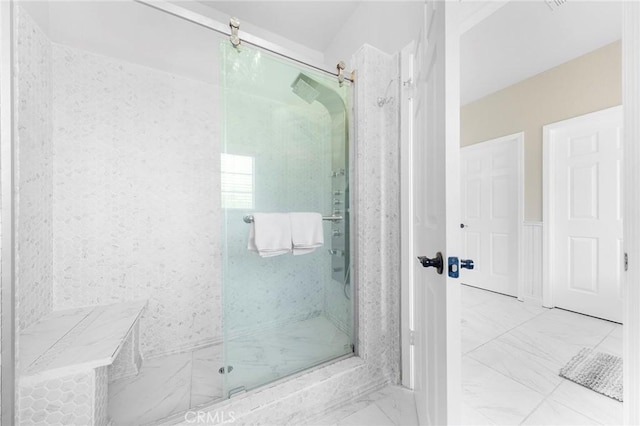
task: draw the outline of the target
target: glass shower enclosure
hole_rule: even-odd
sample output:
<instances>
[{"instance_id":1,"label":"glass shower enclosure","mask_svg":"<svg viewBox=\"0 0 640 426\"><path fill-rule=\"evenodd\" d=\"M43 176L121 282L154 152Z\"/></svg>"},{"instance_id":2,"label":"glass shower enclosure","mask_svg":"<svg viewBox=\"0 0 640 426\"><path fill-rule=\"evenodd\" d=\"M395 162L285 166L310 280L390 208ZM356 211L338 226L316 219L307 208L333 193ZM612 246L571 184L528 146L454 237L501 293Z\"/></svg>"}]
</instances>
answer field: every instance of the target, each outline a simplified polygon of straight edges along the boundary
<instances>
[{"instance_id":1,"label":"glass shower enclosure","mask_svg":"<svg viewBox=\"0 0 640 426\"><path fill-rule=\"evenodd\" d=\"M245 45L234 47L228 40L220 41L222 118L221 163L223 353L223 364L218 372L224 375L223 395L231 396L337 358L353 353L353 311L350 281L348 114L350 88L348 80L340 84L336 77L324 74ZM247 249L253 214L264 213L315 212L323 215L324 245L305 255L288 254L264 258Z\"/></svg>"},{"instance_id":2,"label":"glass shower enclosure","mask_svg":"<svg viewBox=\"0 0 640 426\"><path fill-rule=\"evenodd\" d=\"M216 26L173 2L125 1L16 1L12 8L12 64L13 75L5 79L15 95L12 152L16 179L5 188L14 194L15 245L4 250L15 257L15 326L4 336L15 337L16 393L4 386L4 398L14 394L20 425L50 416L64 419L84 399L84 406L101 408L68 423L84 424L145 425L185 420L185 413L213 405L240 393L354 354L354 321L350 240L349 145L350 82L247 44L235 48ZM304 255L287 254L264 258L247 248L252 214L310 212L322 214L323 245ZM92 379L96 389L83 385L67 389L67 375L81 374ZM95 359L80 362L78 352Z\"/></svg>"}]
</instances>

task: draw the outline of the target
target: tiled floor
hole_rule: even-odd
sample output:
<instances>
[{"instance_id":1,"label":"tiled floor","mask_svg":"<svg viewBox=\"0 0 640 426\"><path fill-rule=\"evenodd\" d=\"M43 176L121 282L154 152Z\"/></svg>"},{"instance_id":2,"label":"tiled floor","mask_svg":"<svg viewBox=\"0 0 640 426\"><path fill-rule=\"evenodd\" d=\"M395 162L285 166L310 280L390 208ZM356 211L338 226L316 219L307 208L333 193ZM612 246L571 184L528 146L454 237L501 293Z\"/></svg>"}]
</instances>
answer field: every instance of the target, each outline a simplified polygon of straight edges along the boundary
<instances>
[{"instance_id":1,"label":"tiled floor","mask_svg":"<svg viewBox=\"0 0 640 426\"><path fill-rule=\"evenodd\" d=\"M559 377L557 372L583 347L594 347L598 350L622 356L622 326L617 324L557 309L550 310L519 302L513 298L463 285L462 296L462 384L463 390L462 425L616 425L622 423L622 404L614 400ZM412 392L400 387L390 386L372 394L361 398L318 423L325 425L417 425L416 411ZM384 409L393 405L394 410Z\"/></svg>"},{"instance_id":2,"label":"tiled floor","mask_svg":"<svg viewBox=\"0 0 640 426\"><path fill-rule=\"evenodd\" d=\"M350 352L350 338L324 317L320 316L269 330L263 330L258 334L235 339L226 344L226 357L224 357L222 345L214 345L191 352L180 353L144 361L142 370L137 376L117 381L109 385L109 415L115 426L153 424L158 420L194 407L209 403L223 397L223 388L229 390L243 385L248 389L277 379ZM228 383L224 387L223 378L217 371L223 364L223 359L234 368L226 377Z\"/></svg>"},{"instance_id":3,"label":"tiled floor","mask_svg":"<svg viewBox=\"0 0 640 426\"><path fill-rule=\"evenodd\" d=\"M558 309L547 309L523 303L513 298L463 285L462 298L462 334L463 424L622 424L622 404L558 376L559 371L583 346L622 356L622 325Z\"/></svg>"},{"instance_id":4,"label":"tiled floor","mask_svg":"<svg viewBox=\"0 0 640 426\"><path fill-rule=\"evenodd\" d=\"M462 423L469 425L589 425L594 424L613 425L622 423L622 404L618 402L559 377L558 372L583 346L622 356L622 329L620 325L558 309L551 310L519 302L512 298L463 285L462 298L462 386L463 390ZM114 383L110 395L111 401L110 413L116 425L142 424L211 400L222 393L218 370L221 358L215 348L206 348L200 351L146 361L142 373L136 378ZM350 426L398 425L411 426L418 424L413 393L399 386L389 386L376 392L361 397L312 424ZM327 345L343 345L348 341L319 319L316 325L293 332L283 331L260 342L244 342L235 349L254 348L237 357L241 373L235 376L239 383L257 374L265 378L272 374L279 375L278 368L290 369L308 359L308 354L294 351L277 367L265 365L264 360L272 358L288 336L300 341L308 338L304 330L314 330L326 340L313 344L314 352Z\"/></svg>"},{"instance_id":5,"label":"tiled floor","mask_svg":"<svg viewBox=\"0 0 640 426\"><path fill-rule=\"evenodd\" d=\"M405 388L398 386L388 386L380 390L361 397L355 401L335 411L324 418L310 424L316 426L334 425L339 426L391 426L395 425L408 426L417 426L418 422L413 393Z\"/></svg>"}]
</instances>

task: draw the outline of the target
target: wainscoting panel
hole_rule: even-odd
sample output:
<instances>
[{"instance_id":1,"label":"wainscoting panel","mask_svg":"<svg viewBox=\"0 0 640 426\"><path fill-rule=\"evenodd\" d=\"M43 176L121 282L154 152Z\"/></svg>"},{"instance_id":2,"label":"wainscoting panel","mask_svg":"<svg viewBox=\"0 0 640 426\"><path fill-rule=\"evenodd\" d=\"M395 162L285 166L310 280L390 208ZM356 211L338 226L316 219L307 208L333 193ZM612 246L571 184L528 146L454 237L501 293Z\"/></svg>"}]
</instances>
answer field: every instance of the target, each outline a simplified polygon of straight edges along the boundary
<instances>
[{"instance_id":1,"label":"wainscoting panel","mask_svg":"<svg viewBox=\"0 0 640 426\"><path fill-rule=\"evenodd\" d=\"M542 244L543 226L542 222L523 222L522 242L521 277L523 281L522 290L522 294L519 295L521 299L535 301L542 303Z\"/></svg>"}]
</instances>

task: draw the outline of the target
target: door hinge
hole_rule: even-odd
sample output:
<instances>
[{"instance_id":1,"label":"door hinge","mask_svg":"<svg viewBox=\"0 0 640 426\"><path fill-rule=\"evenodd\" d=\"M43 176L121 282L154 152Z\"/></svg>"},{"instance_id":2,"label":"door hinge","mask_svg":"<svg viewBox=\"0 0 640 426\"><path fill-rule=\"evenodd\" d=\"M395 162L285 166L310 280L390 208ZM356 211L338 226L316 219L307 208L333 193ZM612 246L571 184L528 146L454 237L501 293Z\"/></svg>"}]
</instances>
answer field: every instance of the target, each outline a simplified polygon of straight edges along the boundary
<instances>
[{"instance_id":1,"label":"door hinge","mask_svg":"<svg viewBox=\"0 0 640 426\"><path fill-rule=\"evenodd\" d=\"M624 253L624 270L627 271L628 271L628 254L626 253Z\"/></svg>"},{"instance_id":2,"label":"door hinge","mask_svg":"<svg viewBox=\"0 0 640 426\"><path fill-rule=\"evenodd\" d=\"M415 344L415 334L413 330L410 330L409 333L409 344L410 346L414 346Z\"/></svg>"}]
</instances>

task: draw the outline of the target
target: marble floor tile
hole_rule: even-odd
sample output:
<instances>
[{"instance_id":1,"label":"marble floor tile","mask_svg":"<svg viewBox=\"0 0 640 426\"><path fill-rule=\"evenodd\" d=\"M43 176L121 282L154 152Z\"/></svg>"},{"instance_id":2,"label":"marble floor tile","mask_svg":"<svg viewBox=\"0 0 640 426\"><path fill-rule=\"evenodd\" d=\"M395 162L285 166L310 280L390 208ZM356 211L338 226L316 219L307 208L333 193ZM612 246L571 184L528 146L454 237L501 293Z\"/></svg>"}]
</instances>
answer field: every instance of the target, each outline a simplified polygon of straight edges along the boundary
<instances>
[{"instance_id":1,"label":"marble floor tile","mask_svg":"<svg viewBox=\"0 0 640 426\"><path fill-rule=\"evenodd\" d=\"M562 384L550 395L549 399L572 409L590 418L603 425L620 425L623 421L623 410L622 403L567 380L563 380Z\"/></svg>"},{"instance_id":2,"label":"marble floor tile","mask_svg":"<svg viewBox=\"0 0 640 426\"><path fill-rule=\"evenodd\" d=\"M250 389L278 379L351 352L350 345L351 341L350 337L338 329L325 317L320 316L258 334L236 338L225 343L225 363L233 366L233 370L227 377L229 389L241 386Z\"/></svg>"},{"instance_id":3,"label":"marble floor tile","mask_svg":"<svg viewBox=\"0 0 640 426\"><path fill-rule=\"evenodd\" d=\"M351 352L351 339L323 316L309 319L262 331L257 334L232 339L224 344L213 345L188 352L156 358L144 361L141 371L137 376L117 381L110 385L110 397L109 412L115 425L141 425L226 397L229 390L242 386L248 390ZM384 402L384 407L392 413L402 402L390 395L390 399ZM233 367L232 371L222 376L218 371L223 365ZM368 406L364 403L360 409Z\"/></svg>"},{"instance_id":4,"label":"marble floor tile","mask_svg":"<svg viewBox=\"0 0 640 426\"><path fill-rule=\"evenodd\" d=\"M560 309L552 309L542 315L535 318L523 325L520 329L524 332L541 335L554 339L557 341L576 346L583 346L592 347L596 345L615 328L616 324L610 322Z\"/></svg>"},{"instance_id":5,"label":"marble floor tile","mask_svg":"<svg viewBox=\"0 0 640 426\"><path fill-rule=\"evenodd\" d=\"M460 420L462 425L495 425L495 423L486 417L479 411L463 401L460 414Z\"/></svg>"},{"instance_id":6,"label":"marble floor tile","mask_svg":"<svg viewBox=\"0 0 640 426\"><path fill-rule=\"evenodd\" d=\"M622 357L623 349L622 325L617 325L615 329L596 347L596 351L603 352Z\"/></svg>"},{"instance_id":7,"label":"marble floor tile","mask_svg":"<svg viewBox=\"0 0 640 426\"><path fill-rule=\"evenodd\" d=\"M385 415L385 414L376 404L372 404L345 418L337 423L338 426L394 426L393 421Z\"/></svg>"},{"instance_id":8,"label":"marble floor tile","mask_svg":"<svg viewBox=\"0 0 640 426\"><path fill-rule=\"evenodd\" d=\"M113 424L119 426L144 425L177 412L188 410L190 403L191 353L181 353L149 360L145 360L142 369L137 376L116 381L109 385L109 403L108 412Z\"/></svg>"},{"instance_id":9,"label":"marble floor tile","mask_svg":"<svg viewBox=\"0 0 640 426\"><path fill-rule=\"evenodd\" d=\"M509 328L503 324L496 323L480 313L475 311L475 307L470 308L462 307L461 312L462 319L461 326L461 340L462 354L467 353L481 346L507 332Z\"/></svg>"},{"instance_id":10,"label":"marble floor tile","mask_svg":"<svg viewBox=\"0 0 640 426\"><path fill-rule=\"evenodd\" d=\"M191 392L190 408L210 403L223 397L223 384L224 376L218 372L223 365L222 356L222 344L210 346L196 350L192 352Z\"/></svg>"},{"instance_id":11,"label":"marble floor tile","mask_svg":"<svg viewBox=\"0 0 640 426\"><path fill-rule=\"evenodd\" d=\"M488 299L485 295L485 301L470 307L462 305L461 316L462 352L466 353L498 337L508 331L546 312L544 308L521 302L514 298L485 291L492 296ZM471 288L473 292L482 291L471 287L463 286L462 293L463 297Z\"/></svg>"},{"instance_id":12,"label":"marble floor tile","mask_svg":"<svg viewBox=\"0 0 640 426\"><path fill-rule=\"evenodd\" d=\"M596 347L613 329L613 325L608 322L570 312L554 309L525 323L501 337L506 343L538 358L547 360L558 368L563 366L584 347Z\"/></svg>"},{"instance_id":13,"label":"marble floor tile","mask_svg":"<svg viewBox=\"0 0 640 426\"><path fill-rule=\"evenodd\" d=\"M415 401L413 392L401 386L389 386L377 392L375 403L386 415L392 421L394 425L409 426L418 426L418 420Z\"/></svg>"},{"instance_id":14,"label":"marble floor tile","mask_svg":"<svg viewBox=\"0 0 640 426\"><path fill-rule=\"evenodd\" d=\"M518 424L543 400L545 396L505 376L465 355L462 360L462 381L463 401L468 404L492 422L499 425L509 425Z\"/></svg>"},{"instance_id":15,"label":"marble floor tile","mask_svg":"<svg viewBox=\"0 0 640 426\"><path fill-rule=\"evenodd\" d=\"M370 400L369 394L352 401L345 405L332 410L321 418L307 423L308 426L327 426L334 425L338 422L367 407L375 403L371 398Z\"/></svg>"},{"instance_id":16,"label":"marble floor tile","mask_svg":"<svg viewBox=\"0 0 640 426\"><path fill-rule=\"evenodd\" d=\"M622 325L559 309L532 308L524 304L514 305L510 299L493 293L479 294L477 289L469 289L463 285L462 293L464 302L466 293L471 293L478 303L463 303L462 313L463 359L463 395L462 416L464 424L516 423L521 420L525 424L620 424L622 420L622 404L614 400L559 377L559 370L584 347L594 347L598 350L620 356L622 352ZM536 397L518 392L518 387L513 388L513 382L535 392L543 398L531 406ZM523 308L526 312L519 314L510 310ZM506 322L513 326L504 331L507 327Z\"/></svg>"},{"instance_id":17,"label":"marble floor tile","mask_svg":"<svg viewBox=\"0 0 640 426\"><path fill-rule=\"evenodd\" d=\"M542 394L546 395L552 392L563 379L558 375L559 366L555 363L530 351L525 351L509 343L508 335L496 339L467 354L470 357L514 380Z\"/></svg>"},{"instance_id":18,"label":"marble floor tile","mask_svg":"<svg viewBox=\"0 0 640 426\"><path fill-rule=\"evenodd\" d=\"M562 425L578 425L580 426L595 425L599 424L595 421L578 412L552 400L546 400L536 408L525 420L522 424L525 425L553 426Z\"/></svg>"},{"instance_id":19,"label":"marble floor tile","mask_svg":"<svg viewBox=\"0 0 640 426\"><path fill-rule=\"evenodd\" d=\"M510 297L495 293L482 289L463 284L461 287L461 299L463 307L471 307L489 301L494 300L498 297Z\"/></svg>"}]
</instances>

